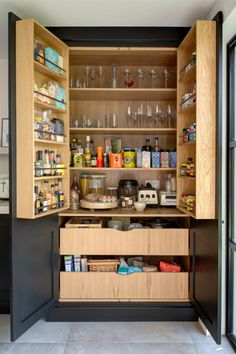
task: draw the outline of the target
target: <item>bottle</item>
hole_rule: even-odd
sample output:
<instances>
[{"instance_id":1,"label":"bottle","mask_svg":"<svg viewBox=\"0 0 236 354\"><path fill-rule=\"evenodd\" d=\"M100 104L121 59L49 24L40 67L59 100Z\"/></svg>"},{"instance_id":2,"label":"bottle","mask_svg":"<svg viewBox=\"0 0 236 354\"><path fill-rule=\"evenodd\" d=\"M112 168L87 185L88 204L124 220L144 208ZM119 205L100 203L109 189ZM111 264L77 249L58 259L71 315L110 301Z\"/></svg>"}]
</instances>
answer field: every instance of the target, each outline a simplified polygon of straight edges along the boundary
<instances>
[{"instance_id":1,"label":"bottle","mask_svg":"<svg viewBox=\"0 0 236 354\"><path fill-rule=\"evenodd\" d=\"M54 184L51 184L51 207L52 209L56 209L57 205L56 195L55 192L55 188Z\"/></svg>"},{"instance_id":2,"label":"bottle","mask_svg":"<svg viewBox=\"0 0 236 354\"><path fill-rule=\"evenodd\" d=\"M71 186L70 193L70 209L73 210L78 210L79 208L79 185L77 179L77 174L75 171L73 178L73 182Z\"/></svg>"},{"instance_id":3,"label":"bottle","mask_svg":"<svg viewBox=\"0 0 236 354\"><path fill-rule=\"evenodd\" d=\"M150 143L150 139L146 139L146 143L142 148L142 168L150 168L151 166L151 156L152 148Z\"/></svg>"},{"instance_id":4,"label":"bottle","mask_svg":"<svg viewBox=\"0 0 236 354\"><path fill-rule=\"evenodd\" d=\"M65 197L62 187L62 179L58 179L58 193L59 197L58 198L58 203L59 201L58 207L60 207L60 208L64 206L65 198Z\"/></svg>"},{"instance_id":5,"label":"bottle","mask_svg":"<svg viewBox=\"0 0 236 354\"><path fill-rule=\"evenodd\" d=\"M39 150L39 152L38 150L36 154L35 171L35 175L36 177L40 177L44 175L44 170L43 155L43 151Z\"/></svg>"},{"instance_id":6,"label":"bottle","mask_svg":"<svg viewBox=\"0 0 236 354\"><path fill-rule=\"evenodd\" d=\"M46 176L50 176L51 174L51 166L49 158L49 150L45 150L44 153L44 175Z\"/></svg>"},{"instance_id":7,"label":"bottle","mask_svg":"<svg viewBox=\"0 0 236 354\"><path fill-rule=\"evenodd\" d=\"M60 176L61 174L62 176L62 169L61 160L61 156L58 152L56 155L55 166L55 174Z\"/></svg>"},{"instance_id":8,"label":"bottle","mask_svg":"<svg viewBox=\"0 0 236 354\"><path fill-rule=\"evenodd\" d=\"M56 171L55 166L56 168L55 164L56 165L54 154L54 151L50 151L49 154L49 161L51 168L51 174L52 176L56 175Z\"/></svg>"},{"instance_id":9,"label":"bottle","mask_svg":"<svg viewBox=\"0 0 236 354\"><path fill-rule=\"evenodd\" d=\"M100 168L104 166L103 163L103 147L99 146L97 148L97 158L96 165L99 169Z\"/></svg>"},{"instance_id":10,"label":"bottle","mask_svg":"<svg viewBox=\"0 0 236 354\"><path fill-rule=\"evenodd\" d=\"M91 140L90 148L91 152L91 167L97 167L97 156L96 151L94 146L94 142L95 141Z\"/></svg>"},{"instance_id":11,"label":"bottle","mask_svg":"<svg viewBox=\"0 0 236 354\"><path fill-rule=\"evenodd\" d=\"M35 210L35 214L39 214L40 212L40 200L38 190L39 189L38 186L35 186L34 189L34 202Z\"/></svg>"},{"instance_id":12,"label":"bottle","mask_svg":"<svg viewBox=\"0 0 236 354\"><path fill-rule=\"evenodd\" d=\"M59 183L55 183L55 189L56 203L56 207L59 208L60 207L60 203L59 188Z\"/></svg>"},{"instance_id":13,"label":"bottle","mask_svg":"<svg viewBox=\"0 0 236 354\"><path fill-rule=\"evenodd\" d=\"M155 146L153 147L152 156L152 168L160 168L161 163L160 154L161 148L160 150L159 142L159 138L157 137L155 137Z\"/></svg>"},{"instance_id":14,"label":"bottle","mask_svg":"<svg viewBox=\"0 0 236 354\"><path fill-rule=\"evenodd\" d=\"M91 153L90 140L90 136L86 136L86 146L84 152L84 166L87 167L91 167Z\"/></svg>"},{"instance_id":15,"label":"bottle","mask_svg":"<svg viewBox=\"0 0 236 354\"><path fill-rule=\"evenodd\" d=\"M76 167L83 167L84 153L84 148L83 148L81 140L78 141L77 149L78 150L74 151L73 156L73 166Z\"/></svg>"},{"instance_id":16,"label":"bottle","mask_svg":"<svg viewBox=\"0 0 236 354\"><path fill-rule=\"evenodd\" d=\"M42 212L44 212L48 211L48 204L49 206L48 201L48 181L44 181L42 192L41 199L41 208Z\"/></svg>"},{"instance_id":17,"label":"bottle","mask_svg":"<svg viewBox=\"0 0 236 354\"><path fill-rule=\"evenodd\" d=\"M73 138L72 143L70 145L70 167L73 167L74 165L74 153L77 152L78 149L77 140L76 138Z\"/></svg>"}]
</instances>

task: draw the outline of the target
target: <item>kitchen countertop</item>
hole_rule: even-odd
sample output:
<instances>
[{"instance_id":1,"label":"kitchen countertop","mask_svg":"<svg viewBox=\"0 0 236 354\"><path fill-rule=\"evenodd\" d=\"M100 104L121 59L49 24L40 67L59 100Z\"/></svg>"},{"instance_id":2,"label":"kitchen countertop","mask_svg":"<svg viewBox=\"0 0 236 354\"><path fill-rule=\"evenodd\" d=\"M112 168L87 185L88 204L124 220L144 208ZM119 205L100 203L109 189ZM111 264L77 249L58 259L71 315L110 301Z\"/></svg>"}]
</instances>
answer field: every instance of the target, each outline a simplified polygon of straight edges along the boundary
<instances>
[{"instance_id":1,"label":"kitchen countertop","mask_svg":"<svg viewBox=\"0 0 236 354\"><path fill-rule=\"evenodd\" d=\"M9 214L9 200L0 200L0 215L3 214Z\"/></svg>"}]
</instances>

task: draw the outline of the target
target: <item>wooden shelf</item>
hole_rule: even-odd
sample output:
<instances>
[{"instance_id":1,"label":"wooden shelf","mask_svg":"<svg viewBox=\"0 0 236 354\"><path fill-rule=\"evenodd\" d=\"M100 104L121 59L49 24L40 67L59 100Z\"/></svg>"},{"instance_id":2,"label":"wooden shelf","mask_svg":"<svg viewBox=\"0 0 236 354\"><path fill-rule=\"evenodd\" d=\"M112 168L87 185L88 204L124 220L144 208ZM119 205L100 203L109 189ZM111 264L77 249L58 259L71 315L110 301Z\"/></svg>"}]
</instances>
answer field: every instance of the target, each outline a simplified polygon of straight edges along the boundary
<instances>
[{"instance_id":1,"label":"wooden shelf","mask_svg":"<svg viewBox=\"0 0 236 354\"><path fill-rule=\"evenodd\" d=\"M90 171L133 171L141 171L145 172L149 171L167 171L165 172L172 171L176 171L176 168L112 168L108 167L108 168L86 167L70 167L70 170Z\"/></svg>"},{"instance_id":2,"label":"wooden shelf","mask_svg":"<svg viewBox=\"0 0 236 354\"><path fill-rule=\"evenodd\" d=\"M196 145L196 140L192 141L190 141L177 144L181 146L185 145L189 146L190 145Z\"/></svg>"},{"instance_id":3,"label":"wooden shelf","mask_svg":"<svg viewBox=\"0 0 236 354\"><path fill-rule=\"evenodd\" d=\"M38 177L34 177L34 180L37 181L49 180L62 179L67 178L67 176L63 175L65 176L61 176L55 175L57 176L46 176Z\"/></svg>"},{"instance_id":4,"label":"wooden shelf","mask_svg":"<svg viewBox=\"0 0 236 354\"><path fill-rule=\"evenodd\" d=\"M119 208L107 210L97 210L93 211L93 210L80 209L76 211L67 210L61 213L60 211L60 216L79 216L88 217L92 216L101 217L186 217L187 215L181 211L176 208L169 207L164 207L162 208L148 208L146 209L142 212L138 212L135 210L127 211L123 208Z\"/></svg>"},{"instance_id":5,"label":"wooden shelf","mask_svg":"<svg viewBox=\"0 0 236 354\"><path fill-rule=\"evenodd\" d=\"M36 61L34 61L34 67L35 71L40 73L53 79L59 81L63 81L67 80L65 74L61 75L54 71L50 69L44 65Z\"/></svg>"},{"instance_id":6,"label":"wooden shelf","mask_svg":"<svg viewBox=\"0 0 236 354\"><path fill-rule=\"evenodd\" d=\"M159 88L153 88L155 89L149 88L129 88L131 89L123 88L114 88L116 89L110 88L70 88L69 92L71 100L103 100L107 101L112 100L157 100L176 101L176 88L171 89Z\"/></svg>"},{"instance_id":7,"label":"wooden shelf","mask_svg":"<svg viewBox=\"0 0 236 354\"><path fill-rule=\"evenodd\" d=\"M109 135L113 134L126 135L144 135L142 134L151 135L175 135L176 133L176 128L72 128L74 127L70 128L70 134L88 135L86 134L95 135L105 134Z\"/></svg>"},{"instance_id":8,"label":"wooden shelf","mask_svg":"<svg viewBox=\"0 0 236 354\"><path fill-rule=\"evenodd\" d=\"M179 80L180 82L187 83L194 82L196 79L196 64L193 64L191 68L185 73L180 73Z\"/></svg>"},{"instance_id":9,"label":"wooden shelf","mask_svg":"<svg viewBox=\"0 0 236 354\"><path fill-rule=\"evenodd\" d=\"M177 177L182 179L195 181L196 180L195 176L191 177L192 176L182 176L180 175Z\"/></svg>"},{"instance_id":10,"label":"wooden shelf","mask_svg":"<svg viewBox=\"0 0 236 354\"><path fill-rule=\"evenodd\" d=\"M64 146L68 146L68 143L66 142L60 142L49 140L38 139L34 139L34 142L38 144L54 145Z\"/></svg>"},{"instance_id":11,"label":"wooden shelf","mask_svg":"<svg viewBox=\"0 0 236 354\"><path fill-rule=\"evenodd\" d=\"M61 213L60 212L68 209L68 206L65 207L56 209L55 209L45 212L35 215L34 216L35 219L38 218L50 215L57 213Z\"/></svg>"},{"instance_id":12,"label":"wooden shelf","mask_svg":"<svg viewBox=\"0 0 236 354\"><path fill-rule=\"evenodd\" d=\"M179 110L179 114L188 113L192 113L196 112L196 102L193 103L193 104L183 109L181 109Z\"/></svg>"},{"instance_id":13,"label":"wooden shelf","mask_svg":"<svg viewBox=\"0 0 236 354\"><path fill-rule=\"evenodd\" d=\"M184 207L178 206L177 207L178 209L183 212L187 215L191 217L196 218L196 216L194 212L186 210Z\"/></svg>"},{"instance_id":14,"label":"wooden shelf","mask_svg":"<svg viewBox=\"0 0 236 354\"><path fill-rule=\"evenodd\" d=\"M52 105L38 101L39 100L34 100L34 105L40 108L47 110L51 109L52 110L55 112L60 113L66 113L66 110L57 108L53 105Z\"/></svg>"}]
</instances>

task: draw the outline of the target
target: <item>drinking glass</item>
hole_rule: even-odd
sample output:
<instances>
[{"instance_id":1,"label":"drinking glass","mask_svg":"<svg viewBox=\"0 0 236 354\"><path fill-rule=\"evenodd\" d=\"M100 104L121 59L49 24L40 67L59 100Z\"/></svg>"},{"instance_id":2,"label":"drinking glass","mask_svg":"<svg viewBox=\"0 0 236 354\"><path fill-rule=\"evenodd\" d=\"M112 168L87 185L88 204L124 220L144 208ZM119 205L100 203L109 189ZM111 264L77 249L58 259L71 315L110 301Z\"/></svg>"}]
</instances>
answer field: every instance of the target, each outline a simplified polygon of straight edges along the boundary
<instances>
[{"instance_id":1,"label":"drinking glass","mask_svg":"<svg viewBox=\"0 0 236 354\"><path fill-rule=\"evenodd\" d=\"M156 128L160 128L161 126L161 109L159 104L156 104L155 109L154 115L155 121L155 126Z\"/></svg>"},{"instance_id":2,"label":"drinking glass","mask_svg":"<svg viewBox=\"0 0 236 354\"><path fill-rule=\"evenodd\" d=\"M132 124L132 111L131 106L128 106L127 110L128 124L128 128L131 128Z\"/></svg>"},{"instance_id":3,"label":"drinking glass","mask_svg":"<svg viewBox=\"0 0 236 354\"><path fill-rule=\"evenodd\" d=\"M70 79L70 88L73 88L74 86L74 81L72 76Z\"/></svg>"},{"instance_id":4,"label":"drinking glass","mask_svg":"<svg viewBox=\"0 0 236 354\"><path fill-rule=\"evenodd\" d=\"M102 85L102 80L105 72L105 68L103 66L99 66L97 70L97 73L99 77L99 86L101 89Z\"/></svg>"},{"instance_id":5,"label":"drinking glass","mask_svg":"<svg viewBox=\"0 0 236 354\"><path fill-rule=\"evenodd\" d=\"M138 118L139 122L139 126L140 128L145 127L145 123L144 120L145 116L144 105L142 104L141 103L137 110Z\"/></svg>"},{"instance_id":6,"label":"drinking glass","mask_svg":"<svg viewBox=\"0 0 236 354\"><path fill-rule=\"evenodd\" d=\"M82 70L86 78L86 86L88 89L89 85L89 79L91 74L91 70L90 66L86 66L82 68Z\"/></svg>"},{"instance_id":7,"label":"drinking glass","mask_svg":"<svg viewBox=\"0 0 236 354\"><path fill-rule=\"evenodd\" d=\"M131 70L129 68L125 68L123 71L125 78L125 79L124 83L126 88L132 87L134 85L134 81L133 80L129 78L131 74Z\"/></svg>"},{"instance_id":8,"label":"drinking glass","mask_svg":"<svg viewBox=\"0 0 236 354\"><path fill-rule=\"evenodd\" d=\"M147 127L150 128L152 127L153 117L154 119L153 115L153 111L151 106L149 105L147 105Z\"/></svg>"},{"instance_id":9,"label":"drinking glass","mask_svg":"<svg viewBox=\"0 0 236 354\"><path fill-rule=\"evenodd\" d=\"M156 69L151 69L149 73L151 77L151 88L155 88L156 85L155 85L157 77L158 77L158 70Z\"/></svg>"},{"instance_id":10,"label":"drinking glass","mask_svg":"<svg viewBox=\"0 0 236 354\"><path fill-rule=\"evenodd\" d=\"M92 86L94 89L95 85L96 73L95 69L92 69L91 71L90 78L92 81Z\"/></svg>"},{"instance_id":11,"label":"drinking glass","mask_svg":"<svg viewBox=\"0 0 236 354\"><path fill-rule=\"evenodd\" d=\"M136 72L136 73L138 77L138 87L141 88L143 87L143 81L145 77L145 72L142 68L138 68Z\"/></svg>"},{"instance_id":12,"label":"drinking glass","mask_svg":"<svg viewBox=\"0 0 236 354\"><path fill-rule=\"evenodd\" d=\"M111 87L113 88L117 88L118 86L118 66L117 64L113 64L111 65L112 69L112 82Z\"/></svg>"},{"instance_id":13,"label":"drinking glass","mask_svg":"<svg viewBox=\"0 0 236 354\"><path fill-rule=\"evenodd\" d=\"M79 79L77 79L76 82L76 88L80 88L81 87L81 83Z\"/></svg>"}]
</instances>

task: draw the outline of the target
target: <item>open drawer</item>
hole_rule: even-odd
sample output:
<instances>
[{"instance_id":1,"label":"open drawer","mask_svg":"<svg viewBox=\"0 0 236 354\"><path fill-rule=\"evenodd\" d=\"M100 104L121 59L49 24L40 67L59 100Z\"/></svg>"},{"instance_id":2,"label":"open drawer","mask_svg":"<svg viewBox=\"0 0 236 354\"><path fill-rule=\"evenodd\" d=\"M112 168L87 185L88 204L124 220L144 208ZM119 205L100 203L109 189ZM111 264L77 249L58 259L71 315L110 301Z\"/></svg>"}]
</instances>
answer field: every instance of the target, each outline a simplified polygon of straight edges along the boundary
<instances>
[{"instance_id":1,"label":"open drawer","mask_svg":"<svg viewBox=\"0 0 236 354\"><path fill-rule=\"evenodd\" d=\"M121 299L125 300L151 300L188 300L188 279L189 275L187 272L175 273L164 273L160 272L146 273L136 273L129 275L120 275L116 273L96 272L60 272L60 298L64 300L73 300L80 299L89 300L104 299L117 300Z\"/></svg>"},{"instance_id":2,"label":"open drawer","mask_svg":"<svg viewBox=\"0 0 236 354\"><path fill-rule=\"evenodd\" d=\"M71 254L90 255L146 255L189 255L189 229L136 229L128 231L121 231L113 229L70 229L60 228L60 254L63 255Z\"/></svg>"}]
</instances>

